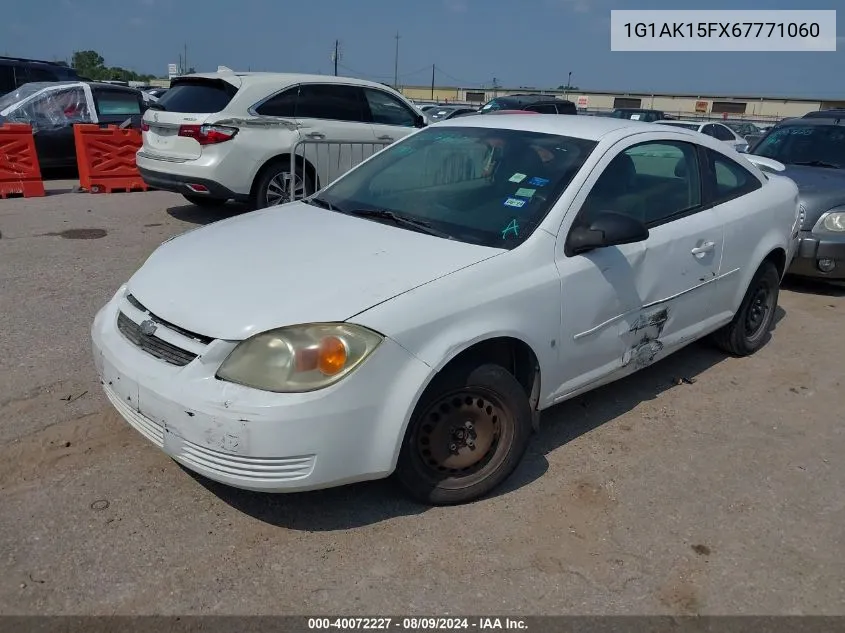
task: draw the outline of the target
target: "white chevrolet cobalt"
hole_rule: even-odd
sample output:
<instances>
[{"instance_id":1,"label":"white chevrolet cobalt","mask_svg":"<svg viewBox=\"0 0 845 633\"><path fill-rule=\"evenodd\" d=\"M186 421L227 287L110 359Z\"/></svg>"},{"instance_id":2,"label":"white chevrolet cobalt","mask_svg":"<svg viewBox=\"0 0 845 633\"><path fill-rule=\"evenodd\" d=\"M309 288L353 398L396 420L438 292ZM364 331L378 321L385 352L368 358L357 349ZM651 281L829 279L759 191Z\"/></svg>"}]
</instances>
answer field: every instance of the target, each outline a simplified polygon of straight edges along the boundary
<instances>
[{"instance_id":1,"label":"white chevrolet cobalt","mask_svg":"<svg viewBox=\"0 0 845 633\"><path fill-rule=\"evenodd\" d=\"M659 125L604 118L506 115L462 118L416 132L376 154L307 199L221 221L164 242L97 315L92 330L95 362L108 398L130 425L188 469L237 488L274 492L310 490L395 475L414 497L434 505L467 502L491 491L514 471L524 454L541 410L631 373L708 334L732 355L750 355L766 343L777 303L780 280L792 256L798 209L796 184L774 172L784 167L773 160L738 154L718 140Z\"/></svg>"}]
</instances>

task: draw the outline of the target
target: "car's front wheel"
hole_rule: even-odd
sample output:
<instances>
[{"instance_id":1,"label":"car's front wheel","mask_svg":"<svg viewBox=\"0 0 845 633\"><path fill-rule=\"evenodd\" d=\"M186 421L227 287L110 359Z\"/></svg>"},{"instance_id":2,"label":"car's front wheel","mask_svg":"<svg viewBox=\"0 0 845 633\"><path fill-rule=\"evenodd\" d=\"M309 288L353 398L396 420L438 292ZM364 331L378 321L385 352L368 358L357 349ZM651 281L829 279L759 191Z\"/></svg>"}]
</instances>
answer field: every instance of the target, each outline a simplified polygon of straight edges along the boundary
<instances>
[{"instance_id":1,"label":"car's front wheel","mask_svg":"<svg viewBox=\"0 0 845 633\"><path fill-rule=\"evenodd\" d=\"M289 166L289 160L279 159L269 163L263 168L256 181L252 197L253 207L257 209L279 205L295 200L299 200L309 195L315 191L313 180L309 174L298 165L292 172Z\"/></svg>"},{"instance_id":2,"label":"car's front wheel","mask_svg":"<svg viewBox=\"0 0 845 633\"><path fill-rule=\"evenodd\" d=\"M748 288L739 309L730 323L713 334L713 339L717 346L727 353L737 356L747 356L762 348L766 341L773 322L778 303L780 278L777 268L771 261L764 261L755 274Z\"/></svg>"},{"instance_id":3,"label":"car's front wheel","mask_svg":"<svg viewBox=\"0 0 845 633\"><path fill-rule=\"evenodd\" d=\"M463 503L474 500L493 490L515 470L528 446L532 429L532 412L525 390L511 373L501 366L492 364L471 365L463 364L446 369L434 379L421 398L412 416L402 446L396 472L397 479L413 497L426 503L443 505Z\"/></svg>"}]
</instances>

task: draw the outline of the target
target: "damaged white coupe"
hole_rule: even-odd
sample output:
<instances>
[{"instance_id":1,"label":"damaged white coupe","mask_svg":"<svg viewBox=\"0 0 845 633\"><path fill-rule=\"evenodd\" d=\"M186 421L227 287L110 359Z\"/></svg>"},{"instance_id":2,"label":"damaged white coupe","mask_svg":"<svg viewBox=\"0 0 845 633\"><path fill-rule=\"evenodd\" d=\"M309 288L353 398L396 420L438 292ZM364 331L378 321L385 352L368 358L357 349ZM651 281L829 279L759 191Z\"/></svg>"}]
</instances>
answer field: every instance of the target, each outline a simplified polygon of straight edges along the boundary
<instances>
[{"instance_id":1,"label":"damaged white coupe","mask_svg":"<svg viewBox=\"0 0 845 633\"><path fill-rule=\"evenodd\" d=\"M768 341L782 277L793 255L799 207L796 184L776 173L782 164L737 153L720 141L681 129L608 118L508 115L460 118L417 131L376 154L306 199L248 213L194 230L162 244L96 316L92 331L95 362L108 398L131 426L184 466L211 479L239 488L272 492L303 491L395 475L413 497L431 504L462 503L490 493L516 470L544 409L643 368L707 335L731 355L751 355Z\"/></svg>"}]
</instances>

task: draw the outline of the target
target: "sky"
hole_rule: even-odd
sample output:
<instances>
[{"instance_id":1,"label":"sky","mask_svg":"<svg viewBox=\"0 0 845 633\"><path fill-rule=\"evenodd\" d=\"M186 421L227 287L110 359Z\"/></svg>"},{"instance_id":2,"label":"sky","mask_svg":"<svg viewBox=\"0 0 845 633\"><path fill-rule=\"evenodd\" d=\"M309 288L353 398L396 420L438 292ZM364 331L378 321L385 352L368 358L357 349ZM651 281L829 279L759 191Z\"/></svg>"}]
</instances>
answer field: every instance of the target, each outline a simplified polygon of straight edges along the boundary
<instances>
[{"instance_id":1,"label":"sky","mask_svg":"<svg viewBox=\"0 0 845 633\"><path fill-rule=\"evenodd\" d=\"M777 95L845 100L845 1L815 0L810 7L796 0L709 0L699 3L686 0L277 0L32 0L11 3L0 21L0 55L69 60L74 50L96 49L110 65L166 76L168 63L178 63L186 45L188 64L200 71L214 71L220 64L233 69L332 74L334 42L340 40L339 74L393 83L397 32L399 36L399 84L430 86L433 66L437 86L491 87L494 81L504 88L557 88L572 72L572 84L584 90L753 96ZM837 16L838 51L765 53L743 52L610 52L610 9L806 9L840 9Z\"/></svg>"}]
</instances>

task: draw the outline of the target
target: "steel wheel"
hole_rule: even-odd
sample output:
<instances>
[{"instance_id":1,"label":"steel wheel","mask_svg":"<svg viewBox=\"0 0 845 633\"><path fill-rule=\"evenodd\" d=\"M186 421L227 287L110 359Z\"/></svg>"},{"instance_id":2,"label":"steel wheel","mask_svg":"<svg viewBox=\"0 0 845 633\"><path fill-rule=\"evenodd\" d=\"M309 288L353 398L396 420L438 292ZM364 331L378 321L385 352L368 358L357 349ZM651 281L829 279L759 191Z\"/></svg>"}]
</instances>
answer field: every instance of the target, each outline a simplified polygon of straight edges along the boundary
<instances>
[{"instance_id":1,"label":"steel wheel","mask_svg":"<svg viewBox=\"0 0 845 633\"><path fill-rule=\"evenodd\" d=\"M744 324L745 334L748 339L754 339L759 335L760 331L769 321L768 317L770 312L774 309L774 297L768 284L762 283L756 290L753 295L747 311Z\"/></svg>"}]
</instances>

